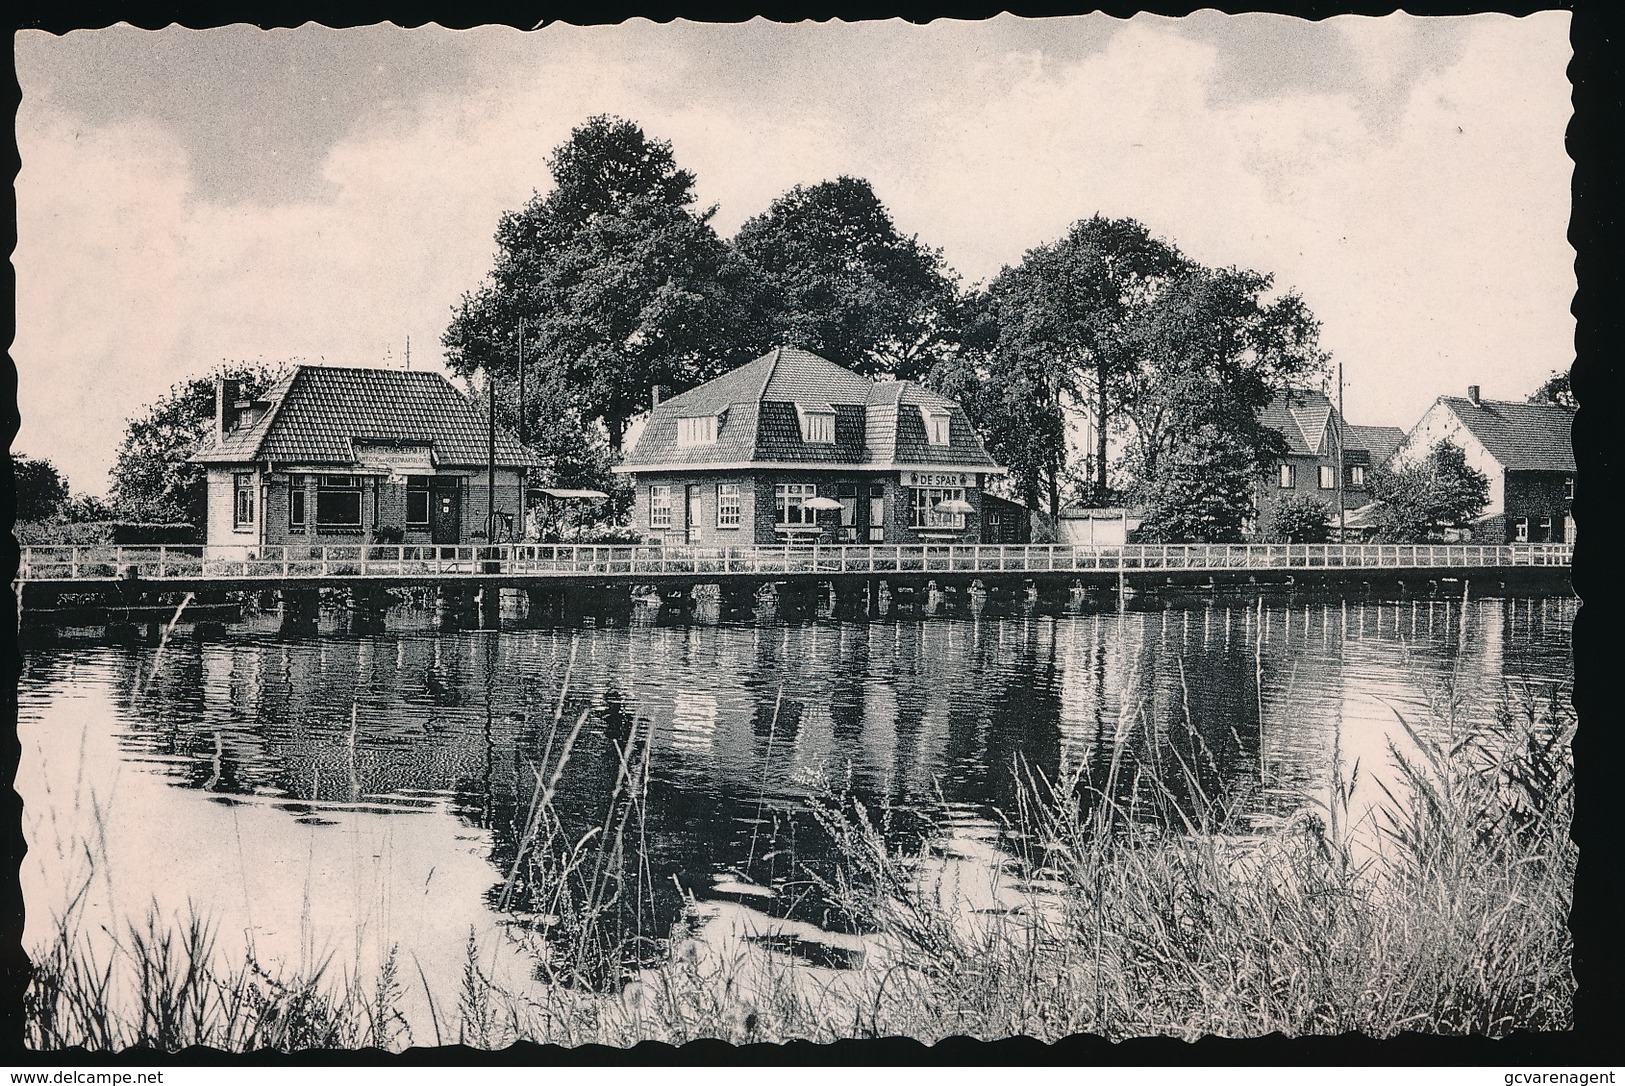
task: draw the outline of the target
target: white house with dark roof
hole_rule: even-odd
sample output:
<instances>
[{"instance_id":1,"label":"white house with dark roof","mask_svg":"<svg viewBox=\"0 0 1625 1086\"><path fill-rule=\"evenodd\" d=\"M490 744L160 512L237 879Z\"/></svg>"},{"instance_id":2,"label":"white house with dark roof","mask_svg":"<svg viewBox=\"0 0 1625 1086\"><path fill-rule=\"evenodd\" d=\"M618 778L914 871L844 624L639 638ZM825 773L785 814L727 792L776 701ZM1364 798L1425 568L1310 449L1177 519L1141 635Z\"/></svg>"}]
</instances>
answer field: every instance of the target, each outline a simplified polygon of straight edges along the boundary
<instances>
[{"instance_id":1,"label":"white house with dark roof","mask_svg":"<svg viewBox=\"0 0 1625 1086\"><path fill-rule=\"evenodd\" d=\"M1490 497L1482 518L1473 524L1474 538L1491 542L1573 542L1575 535L1572 508L1576 467L1570 438L1574 409L1554 404L1483 400L1478 386L1470 386L1466 397L1439 397L1418 422L1392 457L1396 465L1419 462L1439 442L1446 439L1464 450L1467 463L1490 477Z\"/></svg>"},{"instance_id":2,"label":"white house with dark roof","mask_svg":"<svg viewBox=\"0 0 1625 1086\"><path fill-rule=\"evenodd\" d=\"M634 528L648 537L670 542L717 546L816 540L851 543L969 542L983 538L983 488L989 477L1005 471L990 458L959 405L911 381L873 381L803 349L780 348L715 379L656 405L626 461L614 470L636 475Z\"/></svg>"},{"instance_id":3,"label":"white house with dark roof","mask_svg":"<svg viewBox=\"0 0 1625 1086\"><path fill-rule=\"evenodd\" d=\"M528 472L540 462L507 430L496 428L494 492L488 488L489 417L441 375L429 372L299 365L257 399L242 399L238 381L218 380L214 442L190 457L208 469L206 542L211 545L336 544L393 538L409 543L453 544L487 539L487 495L494 495L497 543L512 538L524 519Z\"/></svg>"},{"instance_id":4,"label":"white house with dark roof","mask_svg":"<svg viewBox=\"0 0 1625 1086\"><path fill-rule=\"evenodd\" d=\"M1292 497L1309 496L1325 502L1336 515L1339 479L1338 448L1341 437L1342 457L1342 498L1344 510L1355 510L1371 501L1371 472L1383 463L1405 439L1405 432L1397 427L1348 425L1328 396L1316 390L1291 389L1276 397L1260 414L1260 421L1283 436L1287 452L1259 481L1256 501L1258 521L1267 524L1269 508Z\"/></svg>"}]
</instances>

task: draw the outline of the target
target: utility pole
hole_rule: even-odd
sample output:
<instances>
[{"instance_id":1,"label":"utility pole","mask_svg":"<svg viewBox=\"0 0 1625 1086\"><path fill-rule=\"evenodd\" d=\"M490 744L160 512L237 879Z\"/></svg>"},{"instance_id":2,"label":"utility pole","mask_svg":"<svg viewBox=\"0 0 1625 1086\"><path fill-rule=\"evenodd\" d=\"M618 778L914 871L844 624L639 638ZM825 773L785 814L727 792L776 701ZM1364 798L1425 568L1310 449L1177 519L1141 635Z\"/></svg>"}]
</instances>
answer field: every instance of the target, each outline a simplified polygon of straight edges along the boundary
<instances>
[{"instance_id":1,"label":"utility pole","mask_svg":"<svg viewBox=\"0 0 1625 1086\"><path fill-rule=\"evenodd\" d=\"M409 371L411 364L410 341L409 333L406 337L405 348L405 361L404 368Z\"/></svg>"},{"instance_id":2,"label":"utility pole","mask_svg":"<svg viewBox=\"0 0 1625 1086\"><path fill-rule=\"evenodd\" d=\"M517 433L520 444L525 445L527 438L526 411L526 378L524 352L525 321L522 316L519 321L518 354L518 388L519 410Z\"/></svg>"},{"instance_id":3,"label":"utility pole","mask_svg":"<svg viewBox=\"0 0 1625 1086\"><path fill-rule=\"evenodd\" d=\"M1336 430L1337 466L1336 470L1339 535L1339 545L1346 544L1346 516L1343 490L1345 473L1343 432L1345 421L1343 414L1343 370L1341 360L1337 366L1337 423Z\"/></svg>"},{"instance_id":4,"label":"utility pole","mask_svg":"<svg viewBox=\"0 0 1625 1086\"><path fill-rule=\"evenodd\" d=\"M496 425L495 388L494 372L487 366L487 390L489 406L488 451L487 532L487 542L491 545L495 545L495 510L494 505L495 483Z\"/></svg>"}]
</instances>

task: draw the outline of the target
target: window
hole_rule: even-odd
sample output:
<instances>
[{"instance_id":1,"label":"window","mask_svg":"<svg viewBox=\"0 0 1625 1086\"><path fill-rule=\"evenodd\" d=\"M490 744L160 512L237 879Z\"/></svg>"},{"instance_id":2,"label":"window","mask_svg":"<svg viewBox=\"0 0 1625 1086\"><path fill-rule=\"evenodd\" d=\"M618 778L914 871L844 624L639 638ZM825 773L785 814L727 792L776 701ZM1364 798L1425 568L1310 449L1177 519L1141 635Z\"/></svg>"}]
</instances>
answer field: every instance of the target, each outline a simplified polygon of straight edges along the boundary
<instances>
[{"instance_id":1,"label":"window","mask_svg":"<svg viewBox=\"0 0 1625 1086\"><path fill-rule=\"evenodd\" d=\"M868 541L872 543L883 542L885 537L886 501L885 496L885 487L881 485L871 486L869 493L869 518Z\"/></svg>"},{"instance_id":2,"label":"window","mask_svg":"<svg viewBox=\"0 0 1625 1086\"><path fill-rule=\"evenodd\" d=\"M961 488L911 488L910 525L916 528L941 528L964 529L966 521L964 513L940 513L935 507L945 502L965 500L965 490Z\"/></svg>"},{"instance_id":3,"label":"window","mask_svg":"<svg viewBox=\"0 0 1625 1086\"><path fill-rule=\"evenodd\" d=\"M255 520L256 498L256 483L254 474L235 474L234 499L234 527L240 528L253 525Z\"/></svg>"},{"instance_id":4,"label":"window","mask_svg":"<svg viewBox=\"0 0 1625 1086\"><path fill-rule=\"evenodd\" d=\"M722 483L717 485L717 528L736 528L742 525L742 509L739 483Z\"/></svg>"},{"instance_id":5,"label":"window","mask_svg":"<svg viewBox=\"0 0 1625 1086\"><path fill-rule=\"evenodd\" d=\"M307 529L305 480L303 476L293 475L290 481L289 506L289 528L291 532L304 533Z\"/></svg>"},{"instance_id":6,"label":"window","mask_svg":"<svg viewBox=\"0 0 1625 1086\"><path fill-rule=\"evenodd\" d=\"M679 447L715 444L717 433L717 417L713 415L691 417L682 417L678 419L677 443Z\"/></svg>"},{"instance_id":7,"label":"window","mask_svg":"<svg viewBox=\"0 0 1625 1086\"><path fill-rule=\"evenodd\" d=\"M777 484L775 488L775 526L780 529L817 526L817 511L806 506L806 502L816 496L816 484Z\"/></svg>"},{"instance_id":8,"label":"window","mask_svg":"<svg viewBox=\"0 0 1625 1086\"><path fill-rule=\"evenodd\" d=\"M649 523L651 528L670 528L672 524L672 500L671 487L667 485L651 485L649 491Z\"/></svg>"},{"instance_id":9,"label":"window","mask_svg":"<svg viewBox=\"0 0 1625 1086\"><path fill-rule=\"evenodd\" d=\"M803 441L809 443L832 444L835 440L835 411L827 405L807 406L797 404L797 409L800 420Z\"/></svg>"},{"instance_id":10,"label":"window","mask_svg":"<svg viewBox=\"0 0 1625 1086\"><path fill-rule=\"evenodd\" d=\"M358 477L339 475L325 475L320 478L317 491L316 523L319 530L359 530L361 526L361 492Z\"/></svg>"},{"instance_id":11,"label":"window","mask_svg":"<svg viewBox=\"0 0 1625 1086\"><path fill-rule=\"evenodd\" d=\"M1565 478L1564 489L1564 499L1568 501L1572 501L1574 497L1574 493L1575 481L1573 476L1569 476Z\"/></svg>"},{"instance_id":12,"label":"window","mask_svg":"<svg viewBox=\"0 0 1625 1086\"><path fill-rule=\"evenodd\" d=\"M1364 465L1351 465L1349 469L1348 485L1353 488L1363 488L1366 484L1366 469Z\"/></svg>"},{"instance_id":13,"label":"window","mask_svg":"<svg viewBox=\"0 0 1625 1086\"><path fill-rule=\"evenodd\" d=\"M1538 541L1547 542L1553 541L1552 529L1553 523L1553 518L1549 516L1542 516L1539 522L1539 532Z\"/></svg>"},{"instance_id":14,"label":"window","mask_svg":"<svg viewBox=\"0 0 1625 1086\"><path fill-rule=\"evenodd\" d=\"M428 528L430 524L429 478L425 476L409 476L407 480L406 493L406 527L411 528Z\"/></svg>"},{"instance_id":15,"label":"window","mask_svg":"<svg viewBox=\"0 0 1625 1086\"><path fill-rule=\"evenodd\" d=\"M1520 543L1528 542L1529 538L1529 522L1527 518L1520 517L1515 520L1514 527L1513 541Z\"/></svg>"},{"instance_id":16,"label":"window","mask_svg":"<svg viewBox=\"0 0 1625 1086\"><path fill-rule=\"evenodd\" d=\"M933 445L945 446L950 444L951 427L950 420L951 416L946 410L921 406L921 413L925 424L928 442Z\"/></svg>"},{"instance_id":17,"label":"window","mask_svg":"<svg viewBox=\"0 0 1625 1086\"><path fill-rule=\"evenodd\" d=\"M1279 488L1284 489L1291 489L1295 488L1295 465L1288 463L1282 463L1279 467Z\"/></svg>"},{"instance_id":18,"label":"window","mask_svg":"<svg viewBox=\"0 0 1625 1086\"><path fill-rule=\"evenodd\" d=\"M1318 472L1318 485L1320 489L1335 489L1337 484L1335 469L1330 465L1319 465Z\"/></svg>"}]
</instances>

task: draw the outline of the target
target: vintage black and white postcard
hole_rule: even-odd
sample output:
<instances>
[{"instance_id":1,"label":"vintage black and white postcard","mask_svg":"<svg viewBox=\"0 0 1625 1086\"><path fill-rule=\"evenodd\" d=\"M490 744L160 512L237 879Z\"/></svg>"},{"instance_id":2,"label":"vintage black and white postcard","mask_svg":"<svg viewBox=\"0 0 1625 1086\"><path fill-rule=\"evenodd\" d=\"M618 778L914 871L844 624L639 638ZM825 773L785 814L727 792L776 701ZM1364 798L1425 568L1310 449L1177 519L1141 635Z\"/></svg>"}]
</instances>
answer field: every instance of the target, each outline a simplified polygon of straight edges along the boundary
<instances>
[{"instance_id":1,"label":"vintage black and white postcard","mask_svg":"<svg viewBox=\"0 0 1625 1086\"><path fill-rule=\"evenodd\" d=\"M1547 1035L1574 1025L1572 590L1576 487L1568 12L1506 17L1218 15L800 23L625 22L604 26L92 29L17 33L17 536L26 1044L34 1050L361 1048L974 1038Z\"/></svg>"}]
</instances>

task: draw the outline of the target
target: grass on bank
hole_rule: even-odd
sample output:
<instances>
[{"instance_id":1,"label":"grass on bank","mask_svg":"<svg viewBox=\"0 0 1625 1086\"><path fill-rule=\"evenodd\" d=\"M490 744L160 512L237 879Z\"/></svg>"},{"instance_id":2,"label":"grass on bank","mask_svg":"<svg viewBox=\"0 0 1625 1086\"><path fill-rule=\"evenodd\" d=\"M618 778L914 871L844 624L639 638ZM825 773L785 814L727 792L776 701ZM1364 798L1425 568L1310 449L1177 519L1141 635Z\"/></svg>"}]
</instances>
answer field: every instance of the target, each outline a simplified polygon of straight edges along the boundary
<instances>
[{"instance_id":1,"label":"grass on bank","mask_svg":"<svg viewBox=\"0 0 1625 1086\"><path fill-rule=\"evenodd\" d=\"M1187 758L1167 747L1157 767L1130 759L1129 722L1104 770L1053 781L1024 768L989 900L963 892L935 834L900 849L878 813L851 798L815 805L815 818L836 846L835 866L813 879L841 925L862 936L863 964L852 970L816 969L785 955L692 937L704 906L658 944L642 935L652 878L642 837L649 737L635 731L617 746L617 778L600 823L572 836L551 804L584 722L565 718L563 693L547 736L518 857L501 890L505 903L522 895L534 920L528 937L546 984L510 992L488 978L472 940L456 1007L430 1005L429 1021L407 1021L401 1007L407 978L392 954L375 978L354 978L324 962L293 977L245 960L224 970L207 920L146 915L101 958L67 911L54 944L38 949L25 1007L27 1042L35 1048L205 1045L218 1048L386 1047L460 1042L493 1049L520 1039L561 1044L862 1038L1098 1034L1108 1037L1421 1032L1496 1036L1570 1026L1573 991L1568 917L1573 883L1571 713L1554 695L1503 703L1492 730L1467 730L1461 704L1446 691L1425 731L1404 720L1370 811L1353 811L1354 777L1334 779L1329 802L1266 834L1235 834L1224 798L1202 794L1198 749Z\"/></svg>"}]
</instances>

